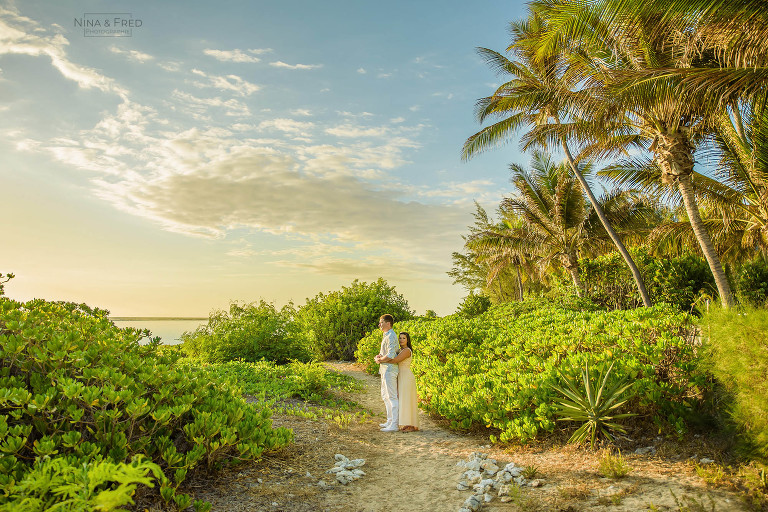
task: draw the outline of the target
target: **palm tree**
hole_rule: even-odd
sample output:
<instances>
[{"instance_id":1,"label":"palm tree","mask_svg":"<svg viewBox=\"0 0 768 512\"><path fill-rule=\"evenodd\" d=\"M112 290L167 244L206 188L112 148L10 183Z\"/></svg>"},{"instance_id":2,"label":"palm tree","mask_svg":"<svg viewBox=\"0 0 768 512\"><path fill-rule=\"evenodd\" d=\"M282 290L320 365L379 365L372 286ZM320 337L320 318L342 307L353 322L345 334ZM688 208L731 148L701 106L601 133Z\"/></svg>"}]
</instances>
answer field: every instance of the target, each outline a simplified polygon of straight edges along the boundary
<instances>
[{"instance_id":1,"label":"palm tree","mask_svg":"<svg viewBox=\"0 0 768 512\"><path fill-rule=\"evenodd\" d=\"M678 25L664 19L663 13L649 10L620 12L602 10L604 5L576 3L555 0L547 2L548 23L540 44L549 51L554 44L568 55L576 73L585 78L583 90L592 100L582 102L580 114L584 122L575 128L583 138L591 139L585 152L596 157L606 158L624 154L636 148L650 151L664 183L676 185L696 238L713 274L723 306L733 306L733 296L718 255L700 214L691 178L694 171L694 150L709 134L709 119L706 114L707 104L703 97L680 87L680 78L672 76L661 79L628 82L623 80L625 71L690 67L697 56L684 52L691 45L684 39L691 36L677 31ZM542 60L548 55L542 50Z\"/></svg>"},{"instance_id":2,"label":"palm tree","mask_svg":"<svg viewBox=\"0 0 768 512\"><path fill-rule=\"evenodd\" d=\"M524 281L531 285L532 280L541 280L541 273L537 271L534 258L529 255L523 255L509 250L502 245L494 245L492 241L484 239L487 243L477 244L477 238L483 239L482 233L503 231L519 224L519 219L500 210L501 221L497 223L491 222L487 212L476 202L475 223L469 227L469 236L464 236L466 253L453 252L454 267L448 273L454 280L454 284L461 284L470 292L479 292L489 297L494 302L505 302L516 299L524 300Z\"/></svg>"},{"instance_id":3,"label":"palm tree","mask_svg":"<svg viewBox=\"0 0 768 512\"><path fill-rule=\"evenodd\" d=\"M716 132L711 153L719 159L715 175L716 179L694 172L692 178L695 193L706 213L704 223L708 231L713 234L713 243L724 259L733 262L739 262L750 259L758 252L768 257L768 110L765 105L766 99L753 98L739 103L739 108L734 113L724 109L716 119ZM619 183L642 189L659 196L669 195L670 190L659 183L660 169L637 162L608 169L602 172ZM689 247L696 242L686 217L660 226L649 236L650 240L668 247Z\"/></svg>"},{"instance_id":4,"label":"palm tree","mask_svg":"<svg viewBox=\"0 0 768 512\"><path fill-rule=\"evenodd\" d=\"M612 249L612 241L600 222L592 205L585 200L581 186L572 176L566 163L555 165L547 154L536 152L533 157L530 172L518 165L511 166L513 184L516 192L514 196L504 199L500 208L503 215L501 224L472 234L468 239L467 246L489 258L509 258L514 255L525 257L535 256L543 269L555 262L559 262L570 275L576 292L580 297L583 292L578 260L582 256L593 256L607 252ZM633 199L630 192L618 191L599 198L598 203L617 225L636 228L642 224L643 206ZM583 167L578 170L583 175L591 171Z\"/></svg>"},{"instance_id":5,"label":"palm tree","mask_svg":"<svg viewBox=\"0 0 768 512\"><path fill-rule=\"evenodd\" d=\"M679 78L681 88L702 96L713 108L720 109L740 99L751 98L762 93L768 85L768 55L765 51L765 42L768 38L768 13L764 0L655 0L651 2L638 2L634 0L599 0L596 10L604 13L603 20L606 26L626 30L626 23L639 18L641 13L651 13L661 20L655 27L637 27L655 37L662 35L678 43L681 54L688 56L695 55L699 61L688 66L657 67L646 69L624 70L626 80L633 81L663 80L669 77ZM598 33L592 33L595 38L601 37Z\"/></svg>"},{"instance_id":6,"label":"palm tree","mask_svg":"<svg viewBox=\"0 0 768 512\"><path fill-rule=\"evenodd\" d=\"M532 128L522 141L524 150L531 146L559 145L564 152L570 169L579 181L603 227L630 269L644 305L649 308L652 304L641 274L623 242L610 223L586 180L579 170L578 159L573 156L567 143L568 137L564 133L548 139L534 136L537 127L553 124L560 125L562 116L573 109L571 103L576 96L572 91L573 83L557 54L553 53L542 59L533 59L532 46L544 27L542 19L534 13L528 21L510 23L514 43L506 50L515 54L516 61L509 60L504 55L486 48L478 49L490 65L500 73L508 75L512 78L496 90L493 95L479 100L477 104L478 120L482 122L491 116L504 118L481 130L467 139L462 150L462 158L467 159L479 152L504 141L519 127L527 126Z\"/></svg>"}]
</instances>

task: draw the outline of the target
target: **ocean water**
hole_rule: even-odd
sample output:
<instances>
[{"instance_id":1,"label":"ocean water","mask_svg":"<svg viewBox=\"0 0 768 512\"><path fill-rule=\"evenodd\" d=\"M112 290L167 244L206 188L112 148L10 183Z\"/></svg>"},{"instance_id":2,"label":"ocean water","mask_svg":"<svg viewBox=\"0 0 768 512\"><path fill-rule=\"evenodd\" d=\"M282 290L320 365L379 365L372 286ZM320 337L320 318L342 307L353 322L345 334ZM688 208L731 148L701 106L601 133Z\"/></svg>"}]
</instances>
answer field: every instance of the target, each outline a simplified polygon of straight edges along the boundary
<instances>
[{"instance_id":1,"label":"ocean water","mask_svg":"<svg viewBox=\"0 0 768 512\"><path fill-rule=\"evenodd\" d=\"M160 336L162 344L171 345L179 344L181 335L185 332L193 332L198 326L206 324L208 320L193 319L195 320L183 319L149 319L113 320L118 327L132 327L140 329L148 329L152 332L152 337Z\"/></svg>"}]
</instances>

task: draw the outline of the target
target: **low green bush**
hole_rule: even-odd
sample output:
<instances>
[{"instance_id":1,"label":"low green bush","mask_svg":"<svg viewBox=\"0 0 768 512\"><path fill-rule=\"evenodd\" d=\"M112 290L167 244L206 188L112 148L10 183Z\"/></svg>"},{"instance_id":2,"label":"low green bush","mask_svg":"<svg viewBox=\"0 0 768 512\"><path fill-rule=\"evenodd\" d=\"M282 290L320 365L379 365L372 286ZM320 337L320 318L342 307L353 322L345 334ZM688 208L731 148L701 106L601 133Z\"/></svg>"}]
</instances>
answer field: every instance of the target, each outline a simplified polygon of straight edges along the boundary
<instances>
[{"instance_id":1,"label":"low green bush","mask_svg":"<svg viewBox=\"0 0 768 512\"><path fill-rule=\"evenodd\" d=\"M301 327L295 318L296 313L290 304L279 310L272 304L263 301L245 305L231 304L228 312L216 311L210 315L208 323L199 327L193 333L183 333L181 349L189 358L211 363L239 360L255 362L264 359L281 363L286 363L291 360L309 361L312 357L307 347L307 338Z\"/></svg>"},{"instance_id":2,"label":"low green bush","mask_svg":"<svg viewBox=\"0 0 768 512\"><path fill-rule=\"evenodd\" d=\"M212 380L208 373L177 366L175 355L159 355L156 342L140 345L143 334L133 329L119 329L108 319L107 312L82 305L55 303L38 300L22 303L0 297L0 510L109 510L158 493L169 507L183 509L192 504L191 496L176 491L193 472L214 470L222 465L257 459L264 451L288 444L293 434L284 428L272 429L270 409L245 402L239 391L225 381Z\"/></svg>"},{"instance_id":3,"label":"low green bush","mask_svg":"<svg viewBox=\"0 0 768 512\"><path fill-rule=\"evenodd\" d=\"M768 307L768 261L762 258L759 258L753 261L744 263L738 267L734 273L734 285L736 296L740 303L746 306L758 308L763 308Z\"/></svg>"},{"instance_id":4,"label":"low green bush","mask_svg":"<svg viewBox=\"0 0 768 512\"><path fill-rule=\"evenodd\" d=\"M689 421L698 416L703 393L710 385L705 373L698 368L690 316L668 305L625 311L604 311L582 299L569 298L559 302L540 299L492 306L486 313L471 319L453 315L430 321L414 320L395 324L395 330L410 332L414 349L412 368L416 376L423 409L451 420L454 426L462 428L481 425L498 430L500 441L527 440L555 428L556 404L560 396L552 387L565 385L560 372L565 368L614 362L616 378L628 378L633 385L627 393L635 397L623 410L640 415L635 421L655 421L662 427L684 432ZM381 334L373 331L359 343L356 355L372 374L379 370L372 357L379 351Z\"/></svg>"},{"instance_id":5,"label":"low green bush","mask_svg":"<svg viewBox=\"0 0 768 512\"><path fill-rule=\"evenodd\" d=\"M333 391L349 392L361 389L361 385L353 378L327 369L319 362L310 362L306 363L294 361L286 365L279 365L269 361L261 361L253 363L244 361L231 361L226 363L206 364L198 366L204 371L210 374L213 379L221 380L225 379L242 389L243 393L269 401L296 398L325 404L332 399ZM181 360L182 364L198 365L193 362L186 363Z\"/></svg>"},{"instance_id":6,"label":"low green bush","mask_svg":"<svg viewBox=\"0 0 768 512\"><path fill-rule=\"evenodd\" d=\"M744 446L752 452L750 455L757 456L764 460L768 459L768 369L768 309L733 309L711 308L701 321L701 325L704 354L703 368L712 373L723 387L726 393L723 403L725 412L743 434Z\"/></svg>"},{"instance_id":7,"label":"low green bush","mask_svg":"<svg viewBox=\"0 0 768 512\"><path fill-rule=\"evenodd\" d=\"M647 250L641 248L629 250L644 279L644 283L653 303L670 303L683 311L692 311L698 298L703 294L716 296L716 289L711 272L704 258L699 256L687 255L676 257L655 257L650 255ZM643 305L633 278L620 253L614 252L591 259L584 258L579 261L582 281L587 296L594 302L610 309L632 309ZM568 276L561 276L559 289L570 290L572 285Z\"/></svg>"},{"instance_id":8,"label":"low green bush","mask_svg":"<svg viewBox=\"0 0 768 512\"><path fill-rule=\"evenodd\" d=\"M471 318L479 315L488 310L491 305L491 301L487 296L470 292L470 294L464 298L457 308L456 314L457 314L466 318Z\"/></svg>"},{"instance_id":9,"label":"low green bush","mask_svg":"<svg viewBox=\"0 0 768 512\"><path fill-rule=\"evenodd\" d=\"M299 314L304 330L309 336L311 345L318 359L323 360L339 359L348 360L353 358L358 342L367 332L377 327L379 318L386 313L392 315L397 322L414 317L404 297L380 278L371 284L354 280L350 286L326 294L320 293L300 308Z\"/></svg>"}]
</instances>

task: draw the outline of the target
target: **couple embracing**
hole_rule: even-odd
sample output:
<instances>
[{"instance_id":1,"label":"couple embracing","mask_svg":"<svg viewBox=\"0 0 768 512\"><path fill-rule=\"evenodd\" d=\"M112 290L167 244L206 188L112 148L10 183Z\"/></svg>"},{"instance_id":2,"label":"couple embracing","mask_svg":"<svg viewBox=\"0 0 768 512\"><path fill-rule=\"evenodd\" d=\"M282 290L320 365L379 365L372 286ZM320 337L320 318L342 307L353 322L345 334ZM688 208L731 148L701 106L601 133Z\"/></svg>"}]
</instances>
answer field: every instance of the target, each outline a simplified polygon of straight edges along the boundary
<instances>
[{"instance_id":1,"label":"couple embracing","mask_svg":"<svg viewBox=\"0 0 768 512\"><path fill-rule=\"evenodd\" d=\"M412 350L410 337L408 333L402 331L397 337L393 328L394 320L391 315L387 314L380 317L379 326L383 334L380 352L374 358L375 362L380 364L381 386L382 398L386 407L387 421L380 425L383 432L396 432L400 430L406 432L417 431L419 427L417 397L415 377L411 370Z\"/></svg>"}]
</instances>

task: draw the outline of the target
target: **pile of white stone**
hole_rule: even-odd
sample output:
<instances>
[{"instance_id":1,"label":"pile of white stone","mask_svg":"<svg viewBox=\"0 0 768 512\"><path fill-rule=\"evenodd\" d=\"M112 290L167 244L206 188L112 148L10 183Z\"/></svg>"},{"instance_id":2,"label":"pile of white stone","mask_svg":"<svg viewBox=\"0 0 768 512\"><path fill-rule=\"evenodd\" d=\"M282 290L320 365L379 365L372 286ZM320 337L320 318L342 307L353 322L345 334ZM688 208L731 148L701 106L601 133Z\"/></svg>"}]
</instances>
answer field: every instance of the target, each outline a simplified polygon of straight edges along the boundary
<instances>
[{"instance_id":1,"label":"pile of white stone","mask_svg":"<svg viewBox=\"0 0 768 512\"><path fill-rule=\"evenodd\" d=\"M483 503L490 502L497 496L502 502L512 501L511 490L513 485L539 487L542 483L538 480L533 480L529 482L522 476L523 468L510 461L502 470L496 460L488 457L485 453L475 452L470 455L469 460L460 462L456 465L465 469L456 488L461 491L472 489L473 493L463 504L459 512L476 512L482 507Z\"/></svg>"},{"instance_id":2,"label":"pile of white stone","mask_svg":"<svg viewBox=\"0 0 768 512\"><path fill-rule=\"evenodd\" d=\"M340 484L345 485L365 475L365 472L358 468L366 464L364 459L355 459L351 460L347 457L341 454L335 454L335 460L337 461L333 467L325 472L334 475L336 479Z\"/></svg>"}]
</instances>

